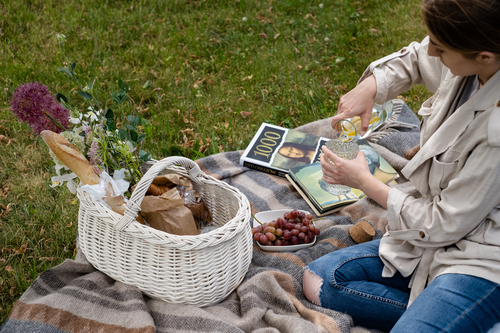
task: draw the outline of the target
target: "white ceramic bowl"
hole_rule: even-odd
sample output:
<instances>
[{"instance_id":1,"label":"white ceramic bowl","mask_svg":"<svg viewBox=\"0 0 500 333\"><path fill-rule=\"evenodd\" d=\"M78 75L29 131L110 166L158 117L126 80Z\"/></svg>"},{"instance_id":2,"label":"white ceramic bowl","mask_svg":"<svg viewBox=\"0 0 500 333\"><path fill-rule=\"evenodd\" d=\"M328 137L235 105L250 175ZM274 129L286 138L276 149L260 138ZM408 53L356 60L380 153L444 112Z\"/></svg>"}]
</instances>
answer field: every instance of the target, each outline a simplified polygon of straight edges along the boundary
<instances>
[{"instance_id":1,"label":"white ceramic bowl","mask_svg":"<svg viewBox=\"0 0 500 333\"><path fill-rule=\"evenodd\" d=\"M302 249L307 248L315 244L316 240L316 235L311 243L295 245L281 246L267 246L261 245L258 241L257 244L262 250L274 252L287 252L296 251ZM255 218L259 220L262 223L270 222L284 216L284 214L291 211L291 209L283 209L279 210L264 211L255 214ZM260 224L253 218L253 226L256 227ZM311 214L308 211L298 210L299 212L303 212L307 214Z\"/></svg>"}]
</instances>

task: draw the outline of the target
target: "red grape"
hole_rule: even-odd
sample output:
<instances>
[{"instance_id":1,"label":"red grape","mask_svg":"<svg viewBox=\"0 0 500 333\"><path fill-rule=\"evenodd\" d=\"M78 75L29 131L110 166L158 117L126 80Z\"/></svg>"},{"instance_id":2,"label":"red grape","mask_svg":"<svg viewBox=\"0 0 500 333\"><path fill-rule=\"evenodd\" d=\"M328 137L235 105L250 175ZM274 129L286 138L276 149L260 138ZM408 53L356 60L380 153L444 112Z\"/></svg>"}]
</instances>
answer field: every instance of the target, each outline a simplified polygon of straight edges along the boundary
<instances>
[{"instance_id":1,"label":"red grape","mask_svg":"<svg viewBox=\"0 0 500 333\"><path fill-rule=\"evenodd\" d=\"M261 234L262 233L259 232L255 233L253 238L254 238L255 241L260 241Z\"/></svg>"},{"instance_id":2,"label":"red grape","mask_svg":"<svg viewBox=\"0 0 500 333\"><path fill-rule=\"evenodd\" d=\"M262 244L266 244L268 241L268 237L267 239L266 235L261 235L260 238L260 243Z\"/></svg>"},{"instance_id":3,"label":"red grape","mask_svg":"<svg viewBox=\"0 0 500 333\"><path fill-rule=\"evenodd\" d=\"M268 240L273 241L277 240L276 239L276 236L272 233L271 232L267 232L265 236L266 236Z\"/></svg>"},{"instance_id":4,"label":"red grape","mask_svg":"<svg viewBox=\"0 0 500 333\"><path fill-rule=\"evenodd\" d=\"M285 230L283 236L284 239L287 240L291 239L292 235L292 234L289 230Z\"/></svg>"},{"instance_id":5,"label":"red grape","mask_svg":"<svg viewBox=\"0 0 500 333\"><path fill-rule=\"evenodd\" d=\"M265 233L274 233L276 229L274 227L268 226L270 227L266 227L264 230Z\"/></svg>"}]
</instances>

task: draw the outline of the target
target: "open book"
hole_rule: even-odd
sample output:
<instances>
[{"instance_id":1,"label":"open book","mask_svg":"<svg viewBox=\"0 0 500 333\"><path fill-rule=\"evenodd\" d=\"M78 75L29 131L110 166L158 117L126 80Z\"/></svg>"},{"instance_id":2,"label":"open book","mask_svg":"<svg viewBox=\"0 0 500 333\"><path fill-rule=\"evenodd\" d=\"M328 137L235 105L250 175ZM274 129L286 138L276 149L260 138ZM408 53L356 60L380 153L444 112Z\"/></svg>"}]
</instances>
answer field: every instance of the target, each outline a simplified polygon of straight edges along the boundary
<instances>
[{"instance_id":1,"label":"open book","mask_svg":"<svg viewBox=\"0 0 500 333\"><path fill-rule=\"evenodd\" d=\"M351 192L345 195L334 195L329 193L326 189L326 184L323 179L323 173L319 163L312 163L312 164L291 168L286 176L308 204L317 216L323 216L334 212L346 205L357 201L364 196L363 191L356 189L352 189ZM398 174L375 150L365 139L359 139L358 142L360 151L364 153L371 172L378 179L387 184L391 182Z\"/></svg>"}]
</instances>

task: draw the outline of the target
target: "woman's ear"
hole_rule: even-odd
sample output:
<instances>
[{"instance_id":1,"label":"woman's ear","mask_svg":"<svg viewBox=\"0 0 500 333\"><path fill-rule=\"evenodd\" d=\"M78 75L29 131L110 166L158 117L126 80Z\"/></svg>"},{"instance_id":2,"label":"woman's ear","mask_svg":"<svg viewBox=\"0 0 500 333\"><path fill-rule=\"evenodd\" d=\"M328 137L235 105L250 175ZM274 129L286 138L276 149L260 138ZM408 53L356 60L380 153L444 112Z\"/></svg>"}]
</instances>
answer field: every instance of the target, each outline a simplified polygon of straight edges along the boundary
<instances>
[{"instance_id":1,"label":"woman's ear","mask_svg":"<svg viewBox=\"0 0 500 333\"><path fill-rule=\"evenodd\" d=\"M478 53L475 59L478 62L486 65L490 64L495 61L497 57L496 56L494 53L487 51L483 51L479 53Z\"/></svg>"}]
</instances>

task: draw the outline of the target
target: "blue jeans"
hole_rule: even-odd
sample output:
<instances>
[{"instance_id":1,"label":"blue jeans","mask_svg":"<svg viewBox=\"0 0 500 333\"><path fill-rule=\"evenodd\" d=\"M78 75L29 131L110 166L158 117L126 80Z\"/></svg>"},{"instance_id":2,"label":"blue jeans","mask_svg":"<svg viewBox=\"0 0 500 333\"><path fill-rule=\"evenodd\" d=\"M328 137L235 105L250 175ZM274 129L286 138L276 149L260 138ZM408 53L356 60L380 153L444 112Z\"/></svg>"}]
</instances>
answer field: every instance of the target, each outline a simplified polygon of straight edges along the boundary
<instances>
[{"instance_id":1,"label":"blue jeans","mask_svg":"<svg viewBox=\"0 0 500 333\"><path fill-rule=\"evenodd\" d=\"M463 274L445 274L435 278L407 309L410 290L408 286L411 277L403 277L399 272L390 278L382 278L383 264L378 254L380 239L332 252L314 261L308 266L309 270L321 278L323 282L319 291L319 299L321 306L351 315L355 325L393 332L486 332L500 320L500 286L488 280Z\"/></svg>"}]
</instances>

